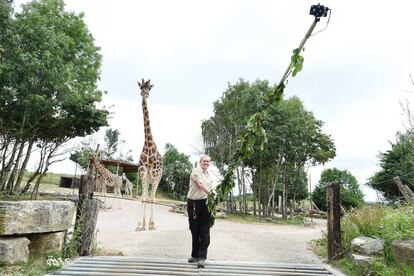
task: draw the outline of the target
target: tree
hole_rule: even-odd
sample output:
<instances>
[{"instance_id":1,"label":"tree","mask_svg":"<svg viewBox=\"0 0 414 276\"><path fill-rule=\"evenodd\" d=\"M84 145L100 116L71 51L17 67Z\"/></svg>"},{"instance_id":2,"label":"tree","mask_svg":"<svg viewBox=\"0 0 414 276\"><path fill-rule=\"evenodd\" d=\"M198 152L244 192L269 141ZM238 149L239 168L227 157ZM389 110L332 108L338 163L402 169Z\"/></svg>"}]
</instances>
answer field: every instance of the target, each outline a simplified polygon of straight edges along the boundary
<instances>
[{"instance_id":1,"label":"tree","mask_svg":"<svg viewBox=\"0 0 414 276\"><path fill-rule=\"evenodd\" d=\"M107 125L108 111L96 107L96 103L101 101L102 93L97 87L102 57L99 53L99 48L94 45L94 41L83 20L83 14L78 15L64 10L64 2L60 0L42 0L30 2L24 5L22 12L15 14L9 27L8 32L11 36L1 58L0 71L0 121L2 125L0 132L2 144L2 156L8 156L7 160L2 158L2 168L1 183L16 170L25 148L26 152L25 160L29 159L34 144L45 146L45 150L52 154L44 153L51 158L39 159L39 167L43 168L39 173L39 177L45 174L49 165L61 146L74 137L83 136L93 133L103 126ZM23 162L23 166L19 168L22 173L27 162Z\"/></svg>"},{"instance_id":2,"label":"tree","mask_svg":"<svg viewBox=\"0 0 414 276\"><path fill-rule=\"evenodd\" d=\"M349 171L345 170L340 170L336 168L330 168L324 170L321 174L318 184L312 194L312 198L316 205L322 210L327 210L326 188L329 183L335 182L340 184L340 191L341 203L344 208L357 207L363 202L363 194L356 179Z\"/></svg>"},{"instance_id":3,"label":"tree","mask_svg":"<svg viewBox=\"0 0 414 276\"><path fill-rule=\"evenodd\" d=\"M221 174L224 174L226 169L231 162L240 136L251 115L257 112L260 105L259 98L264 92L273 89L269 86L268 81L258 80L251 84L247 81L240 79L237 83L233 85L229 83L221 98L214 103L214 115L208 119L202 122L202 133L205 150L211 157ZM246 192L248 188L246 187L248 175L255 173L252 165L246 162L235 168L234 173L237 177L237 181L239 190L239 201L240 211L247 212Z\"/></svg>"},{"instance_id":4,"label":"tree","mask_svg":"<svg viewBox=\"0 0 414 276\"><path fill-rule=\"evenodd\" d=\"M397 186L394 182L393 178L398 175L402 182L413 190L414 190L414 182L412 177L414 170L414 135L411 130L404 133L398 132L396 135L396 142L390 142L391 149L379 154L380 165L381 169L372 176L368 184L370 186L374 189L383 193L386 198L391 200L401 196L401 194Z\"/></svg>"},{"instance_id":5,"label":"tree","mask_svg":"<svg viewBox=\"0 0 414 276\"><path fill-rule=\"evenodd\" d=\"M188 191L189 180L192 169L193 168L188 156L184 154L179 152L173 145L167 143L165 146L165 153L163 157L163 173L162 178L159 185L159 189L167 193L173 198L180 199L182 200L184 198Z\"/></svg>"},{"instance_id":6,"label":"tree","mask_svg":"<svg viewBox=\"0 0 414 276\"><path fill-rule=\"evenodd\" d=\"M107 159L113 159L115 154L118 150L118 147L120 142L119 138L120 134L120 131L116 129L112 129L110 128L106 130L104 139L105 141L106 147L103 152L103 157Z\"/></svg>"},{"instance_id":7,"label":"tree","mask_svg":"<svg viewBox=\"0 0 414 276\"><path fill-rule=\"evenodd\" d=\"M269 107L264 116L262 124L263 130L266 134L266 150L261 150L264 140L260 138L256 139L252 144L253 153L244 159L234 171L239 188L239 206L243 205L243 199L241 195L245 196L245 174L247 168L251 171L253 182L251 186L254 194L254 199L258 200L260 209L268 211L277 191L284 190L284 203L288 198L297 199L305 197L307 188L305 167L326 162L335 156L335 147L331 138L322 132L323 122L315 118L312 112L306 110L301 100L295 96L286 100L282 98L275 104ZM235 153L236 147L245 126L251 122L251 118L264 104L263 96L272 92L275 88L269 85L268 81L258 80L251 84L245 80L240 80L236 84L228 86L222 97L214 103L214 115L202 123L202 133L206 152L211 156L221 173L233 162L232 157Z\"/></svg>"},{"instance_id":8,"label":"tree","mask_svg":"<svg viewBox=\"0 0 414 276\"><path fill-rule=\"evenodd\" d=\"M94 151L93 149L87 146L82 146L82 147L72 152L71 153L69 159L77 164L85 171L86 171L89 165L90 161L90 157L91 155Z\"/></svg>"}]
</instances>

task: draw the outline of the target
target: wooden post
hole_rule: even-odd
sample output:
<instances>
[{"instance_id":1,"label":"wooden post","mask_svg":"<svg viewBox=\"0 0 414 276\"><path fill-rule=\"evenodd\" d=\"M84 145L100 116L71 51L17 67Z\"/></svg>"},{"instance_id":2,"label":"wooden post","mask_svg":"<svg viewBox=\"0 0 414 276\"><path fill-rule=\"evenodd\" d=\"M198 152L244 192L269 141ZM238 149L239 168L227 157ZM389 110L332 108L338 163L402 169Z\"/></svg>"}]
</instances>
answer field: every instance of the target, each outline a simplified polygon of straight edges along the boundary
<instances>
[{"instance_id":1,"label":"wooden post","mask_svg":"<svg viewBox=\"0 0 414 276\"><path fill-rule=\"evenodd\" d=\"M330 261L335 260L340 258L342 252L341 243L341 236L340 217L341 213L340 204L340 187L338 183L331 183L327 185L327 191L328 213L327 217L328 237L328 260Z\"/></svg>"},{"instance_id":2,"label":"wooden post","mask_svg":"<svg viewBox=\"0 0 414 276\"><path fill-rule=\"evenodd\" d=\"M405 189L407 194L411 197L412 201L414 201L414 193L408 186L404 184L403 186Z\"/></svg>"},{"instance_id":3,"label":"wooden post","mask_svg":"<svg viewBox=\"0 0 414 276\"><path fill-rule=\"evenodd\" d=\"M80 180L79 193L79 199L77 209L75 231L79 236L78 237L79 239L78 252L80 256L87 256L92 255L92 251L95 238L96 226L99 209L99 201L93 198L93 177L90 175L82 175Z\"/></svg>"},{"instance_id":4,"label":"wooden post","mask_svg":"<svg viewBox=\"0 0 414 276\"><path fill-rule=\"evenodd\" d=\"M414 200L410 195L405 188L400 179L399 176L395 176L397 177L394 177L394 180L397 185L399 190L403 196L406 202L410 202Z\"/></svg>"}]
</instances>

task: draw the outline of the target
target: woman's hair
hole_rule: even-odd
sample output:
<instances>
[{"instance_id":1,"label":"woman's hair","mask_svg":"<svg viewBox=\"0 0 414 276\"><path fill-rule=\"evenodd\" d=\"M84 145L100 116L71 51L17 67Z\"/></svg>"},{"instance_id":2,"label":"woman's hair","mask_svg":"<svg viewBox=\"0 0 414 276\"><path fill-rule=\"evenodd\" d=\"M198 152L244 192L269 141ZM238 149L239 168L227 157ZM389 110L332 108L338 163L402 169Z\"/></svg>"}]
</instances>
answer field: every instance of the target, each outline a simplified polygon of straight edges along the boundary
<instances>
[{"instance_id":1,"label":"woman's hair","mask_svg":"<svg viewBox=\"0 0 414 276\"><path fill-rule=\"evenodd\" d=\"M200 163L201 163L203 159L208 159L210 162L211 158L209 155L204 154L200 156L199 164Z\"/></svg>"}]
</instances>

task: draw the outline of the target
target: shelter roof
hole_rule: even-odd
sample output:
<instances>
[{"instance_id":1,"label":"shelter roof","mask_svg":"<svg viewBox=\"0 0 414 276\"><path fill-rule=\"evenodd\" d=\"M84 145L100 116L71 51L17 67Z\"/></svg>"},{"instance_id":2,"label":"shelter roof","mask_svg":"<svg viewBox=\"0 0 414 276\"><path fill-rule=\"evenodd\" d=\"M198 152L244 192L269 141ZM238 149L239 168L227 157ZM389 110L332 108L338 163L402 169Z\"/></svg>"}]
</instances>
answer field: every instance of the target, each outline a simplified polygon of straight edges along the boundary
<instances>
[{"instance_id":1,"label":"shelter roof","mask_svg":"<svg viewBox=\"0 0 414 276\"><path fill-rule=\"evenodd\" d=\"M103 165L108 166L117 166L122 167L124 172L138 172L138 168L139 168L138 164L130 162L119 160L108 160L103 159L99 160Z\"/></svg>"}]
</instances>

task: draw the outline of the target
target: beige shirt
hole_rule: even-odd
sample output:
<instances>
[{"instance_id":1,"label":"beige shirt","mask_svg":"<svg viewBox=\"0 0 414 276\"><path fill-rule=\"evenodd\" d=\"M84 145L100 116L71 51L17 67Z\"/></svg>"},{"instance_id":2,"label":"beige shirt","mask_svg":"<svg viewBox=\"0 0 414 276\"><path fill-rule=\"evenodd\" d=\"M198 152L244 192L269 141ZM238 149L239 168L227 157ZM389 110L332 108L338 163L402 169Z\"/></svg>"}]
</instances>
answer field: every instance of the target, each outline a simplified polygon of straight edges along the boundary
<instances>
[{"instance_id":1,"label":"beige shirt","mask_svg":"<svg viewBox=\"0 0 414 276\"><path fill-rule=\"evenodd\" d=\"M189 190L187 196L188 199L197 200L202 199L206 199L207 197L207 193L206 193L197 185L196 181L200 181L210 190L212 190L212 181L208 171L204 171L199 167L193 170L190 177Z\"/></svg>"}]
</instances>

